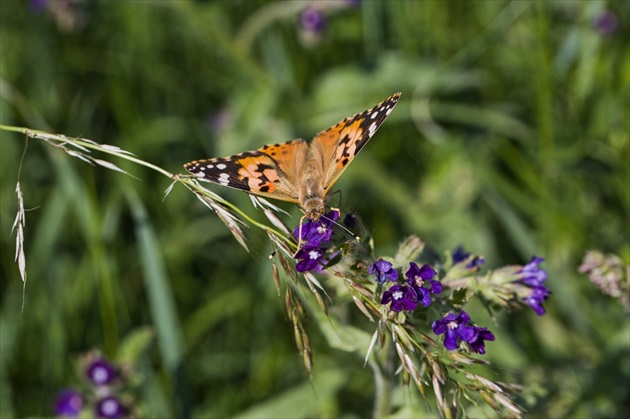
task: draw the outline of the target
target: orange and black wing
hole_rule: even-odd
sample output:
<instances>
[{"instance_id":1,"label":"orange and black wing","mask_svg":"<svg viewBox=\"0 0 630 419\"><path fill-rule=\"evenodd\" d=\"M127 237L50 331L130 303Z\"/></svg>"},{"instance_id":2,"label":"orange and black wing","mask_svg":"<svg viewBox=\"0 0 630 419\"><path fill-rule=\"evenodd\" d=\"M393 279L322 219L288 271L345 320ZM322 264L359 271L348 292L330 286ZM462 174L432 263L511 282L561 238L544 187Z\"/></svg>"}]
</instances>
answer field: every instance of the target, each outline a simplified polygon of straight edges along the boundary
<instances>
[{"instance_id":1,"label":"orange and black wing","mask_svg":"<svg viewBox=\"0 0 630 419\"><path fill-rule=\"evenodd\" d=\"M324 188L327 193L344 171L389 115L397 103L400 97L400 93L395 93L387 99L370 109L345 119L327 130L321 132L315 136L311 144L313 151L321 155L324 165Z\"/></svg>"},{"instance_id":2,"label":"orange and black wing","mask_svg":"<svg viewBox=\"0 0 630 419\"><path fill-rule=\"evenodd\" d=\"M228 157L198 160L185 164L184 168L201 180L207 181L271 198L298 203L298 189L295 183L297 172L297 160L307 152L309 146L302 140L294 140L281 144L267 145L255 151L250 151Z\"/></svg>"}]
</instances>

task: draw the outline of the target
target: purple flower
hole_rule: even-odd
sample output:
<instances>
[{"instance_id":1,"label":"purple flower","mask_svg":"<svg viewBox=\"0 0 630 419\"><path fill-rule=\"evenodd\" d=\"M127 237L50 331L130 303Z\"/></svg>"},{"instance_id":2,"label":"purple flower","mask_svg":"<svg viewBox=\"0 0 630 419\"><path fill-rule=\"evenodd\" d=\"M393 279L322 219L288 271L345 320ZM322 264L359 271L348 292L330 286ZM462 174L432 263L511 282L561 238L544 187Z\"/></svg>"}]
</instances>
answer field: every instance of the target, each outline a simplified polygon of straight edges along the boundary
<instances>
[{"instance_id":1,"label":"purple flower","mask_svg":"<svg viewBox=\"0 0 630 419\"><path fill-rule=\"evenodd\" d=\"M460 245L454 250L451 253L453 261L453 264L456 264L468 258L469 254L464 251L463 246Z\"/></svg>"},{"instance_id":2,"label":"purple flower","mask_svg":"<svg viewBox=\"0 0 630 419\"><path fill-rule=\"evenodd\" d=\"M106 359L98 358L89 363L85 371L86 376L94 385L99 386L107 385L116 378L116 373L115 369L112 364L105 360Z\"/></svg>"},{"instance_id":3,"label":"purple flower","mask_svg":"<svg viewBox=\"0 0 630 419\"><path fill-rule=\"evenodd\" d=\"M471 255L464 251L462 246L458 246L452 253L453 264L459 263L467 259ZM485 261L483 257L478 256L474 256L470 262L466 266L467 269L471 269L478 270Z\"/></svg>"},{"instance_id":4,"label":"purple flower","mask_svg":"<svg viewBox=\"0 0 630 419\"><path fill-rule=\"evenodd\" d=\"M531 294L523 300L529 305L530 305L537 315L541 316L545 314L546 312L542 304L550 295L550 291L544 286L533 287Z\"/></svg>"},{"instance_id":5,"label":"purple flower","mask_svg":"<svg viewBox=\"0 0 630 419\"><path fill-rule=\"evenodd\" d=\"M459 344L458 340L469 342L473 337L475 333L474 327L467 324L470 320L469 316L463 309L459 314L449 313L443 318L433 322L432 329L436 335L445 334L444 346L449 350L454 350Z\"/></svg>"},{"instance_id":6,"label":"purple flower","mask_svg":"<svg viewBox=\"0 0 630 419\"><path fill-rule=\"evenodd\" d=\"M474 333L472 337L468 341L470 348L475 352L481 354L485 354L485 341L494 341L495 337L492 332L485 328L474 326Z\"/></svg>"},{"instance_id":7,"label":"purple flower","mask_svg":"<svg viewBox=\"0 0 630 419\"><path fill-rule=\"evenodd\" d=\"M544 259L539 257L532 257L531 261L520 269L519 273L522 273L523 275L521 282L527 285L532 287L541 286L543 281L547 280L547 274L545 270L539 268L538 265L544 261Z\"/></svg>"},{"instance_id":8,"label":"purple flower","mask_svg":"<svg viewBox=\"0 0 630 419\"><path fill-rule=\"evenodd\" d=\"M315 8L311 7L307 7L301 12L300 19L300 24L303 29L310 32L321 32L325 26L326 20L324 14L319 10Z\"/></svg>"},{"instance_id":9,"label":"purple flower","mask_svg":"<svg viewBox=\"0 0 630 419\"><path fill-rule=\"evenodd\" d=\"M368 269L368 273L376 275L376 282L383 284L386 280L392 281L396 281L398 278L398 272L393 268L391 263L381 259L373 263Z\"/></svg>"},{"instance_id":10,"label":"purple flower","mask_svg":"<svg viewBox=\"0 0 630 419\"><path fill-rule=\"evenodd\" d=\"M601 34L605 36L609 36L614 33L618 26L618 19L616 15L611 11L605 11L597 16L593 24L596 30Z\"/></svg>"},{"instance_id":11,"label":"purple flower","mask_svg":"<svg viewBox=\"0 0 630 419\"><path fill-rule=\"evenodd\" d=\"M532 293L523 300L540 316L545 314L545 310L542 306L542 303L548 298L551 293L542 283L547 279L547 274L545 270L541 269L537 266L545 260L539 257L532 257L531 261L520 269L518 273L522 274L522 278L516 282L526 285L532 289Z\"/></svg>"},{"instance_id":12,"label":"purple flower","mask_svg":"<svg viewBox=\"0 0 630 419\"><path fill-rule=\"evenodd\" d=\"M306 242L306 246L318 247L330 241L333 232L332 227L335 222L339 217L339 212L334 210L333 210L328 213L320 217L318 221L313 221L308 219L294 230L294 236Z\"/></svg>"},{"instance_id":13,"label":"purple flower","mask_svg":"<svg viewBox=\"0 0 630 419\"><path fill-rule=\"evenodd\" d=\"M83 400L80 393L76 390L72 389L64 389L59 392L56 398L54 408L56 415L66 418L76 418L79 414L83 406Z\"/></svg>"},{"instance_id":14,"label":"purple flower","mask_svg":"<svg viewBox=\"0 0 630 419\"><path fill-rule=\"evenodd\" d=\"M315 246L305 245L296 253L295 258L299 260L296 266L297 272L303 272L310 271L324 264L325 264L324 255L324 251L320 248Z\"/></svg>"},{"instance_id":15,"label":"purple flower","mask_svg":"<svg viewBox=\"0 0 630 419\"><path fill-rule=\"evenodd\" d=\"M95 408L96 414L99 418L121 418L125 415L126 411L125 407L122 404L116 397L112 396L108 396L103 398L98 401Z\"/></svg>"},{"instance_id":16,"label":"purple flower","mask_svg":"<svg viewBox=\"0 0 630 419\"><path fill-rule=\"evenodd\" d=\"M431 293L436 294L440 293L442 290L442 285L439 281L432 279L436 274L435 270L425 263L421 268L415 263L411 261L409 269L406 273L406 277L408 278L408 282L417 295L418 296L418 300L424 307L428 307L431 302ZM428 281L430 285L430 289L424 288L423 285Z\"/></svg>"},{"instance_id":17,"label":"purple flower","mask_svg":"<svg viewBox=\"0 0 630 419\"><path fill-rule=\"evenodd\" d=\"M392 311L399 312L403 310L412 311L416 309L418 305L417 296L413 288L405 285L401 285L395 284L386 291L384 293L382 297L381 304L385 305L391 302L390 308Z\"/></svg>"}]
</instances>

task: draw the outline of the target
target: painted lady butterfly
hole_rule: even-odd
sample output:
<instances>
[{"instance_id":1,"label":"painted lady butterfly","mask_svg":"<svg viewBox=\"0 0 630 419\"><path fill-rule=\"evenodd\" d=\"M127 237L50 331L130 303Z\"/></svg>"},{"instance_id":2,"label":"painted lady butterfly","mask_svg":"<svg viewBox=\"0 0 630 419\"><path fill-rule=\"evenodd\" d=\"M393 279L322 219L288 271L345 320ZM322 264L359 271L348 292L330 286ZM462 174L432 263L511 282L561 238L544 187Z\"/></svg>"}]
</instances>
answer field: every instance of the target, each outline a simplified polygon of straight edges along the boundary
<instances>
[{"instance_id":1,"label":"painted lady butterfly","mask_svg":"<svg viewBox=\"0 0 630 419\"><path fill-rule=\"evenodd\" d=\"M295 203L299 205L309 219L317 221L323 213L327 194L342 173L389 115L399 100L400 93L396 93L371 109L347 118L330 128L317 134L309 144L304 139L297 139L281 144L266 145L255 151L250 151L228 157L193 161L184 165L185 169L202 180L211 182L267 197Z\"/></svg>"}]
</instances>

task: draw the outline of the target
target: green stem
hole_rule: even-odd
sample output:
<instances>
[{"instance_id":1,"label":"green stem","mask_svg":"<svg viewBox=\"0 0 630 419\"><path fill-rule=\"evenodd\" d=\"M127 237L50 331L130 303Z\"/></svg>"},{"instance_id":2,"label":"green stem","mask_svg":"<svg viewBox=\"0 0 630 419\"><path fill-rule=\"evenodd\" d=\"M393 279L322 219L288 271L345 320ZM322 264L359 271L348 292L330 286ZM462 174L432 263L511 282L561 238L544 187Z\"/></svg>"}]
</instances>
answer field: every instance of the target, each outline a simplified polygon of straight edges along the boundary
<instances>
[{"instance_id":1,"label":"green stem","mask_svg":"<svg viewBox=\"0 0 630 419\"><path fill-rule=\"evenodd\" d=\"M121 149L115 149L110 146L105 145L79 138L72 138L62 135L21 127L11 126L0 124L0 130L22 133L28 137L36 139L42 139L62 143L72 143L88 149L94 150L121 158L151 169L181 183L190 190L195 193L202 193L203 190L192 177L177 175L145 161L132 156ZM229 208L254 226L269 232L286 241L291 245L295 246L291 240L287 240L284 234L275 229L254 220L233 204L213 194L210 198Z\"/></svg>"},{"instance_id":2,"label":"green stem","mask_svg":"<svg viewBox=\"0 0 630 419\"><path fill-rule=\"evenodd\" d=\"M71 142L79 145L83 147L101 152L121 158L149 168L158 172L168 177L173 178L173 174L159 167L147 162L134 157L126 153L122 150L118 151L107 148L107 146L78 138L71 138L61 135L55 134L51 134L47 132L21 127L9 126L0 124L0 130L3 130L11 132L18 132L35 139L42 139L64 143Z\"/></svg>"}]
</instances>

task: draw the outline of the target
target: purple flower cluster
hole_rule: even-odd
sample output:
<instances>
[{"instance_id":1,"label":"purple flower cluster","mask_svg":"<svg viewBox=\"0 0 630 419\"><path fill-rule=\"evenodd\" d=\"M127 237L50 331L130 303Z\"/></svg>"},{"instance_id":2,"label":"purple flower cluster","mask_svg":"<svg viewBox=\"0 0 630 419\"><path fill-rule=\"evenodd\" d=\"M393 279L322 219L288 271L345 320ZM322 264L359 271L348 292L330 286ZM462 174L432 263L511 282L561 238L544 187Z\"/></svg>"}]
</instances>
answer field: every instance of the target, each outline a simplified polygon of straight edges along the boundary
<instances>
[{"instance_id":1,"label":"purple flower cluster","mask_svg":"<svg viewBox=\"0 0 630 419\"><path fill-rule=\"evenodd\" d=\"M431 304L431 294L437 294L442 291L442 287L441 283L433 279L436 273L430 266L426 264L420 267L412 261L408 270L405 275L408 280L403 284L395 284L382 294L381 304L385 305L390 303L390 309L395 312L406 311L414 311L420 303L426 308ZM393 267L391 263L381 259L369 266L368 273L376 276L375 280L382 285L387 281L397 282L398 278L398 273ZM429 285L429 289L424 287L425 283Z\"/></svg>"},{"instance_id":2,"label":"purple flower cluster","mask_svg":"<svg viewBox=\"0 0 630 419\"><path fill-rule=\"evenodd\" d=\"M430 266L426 264L419 266L412 261L405 275L406 279L405 283L396 283L383 293L381 301L382 305L390 304L390 310L395 312L408 311L413 311L420 305L426 308L432 303L432 294L438 294L442 292L442 284L435 279L436 271ZM463 309L459 314L449 313L443 318L433 322L432 328L435 333L445 335L444 345L447 349L452 350L456 349L461 341L467 342L472 351L481 354L485 354L485 341L491 341L495 340L494 334L487 329L470 324L470 317ZM398 273L391 263L382 259L380 259L369 266L368 273L375 276L375 281L382 285L389 281L398 282ZM469 255L465 255L460 261L465 260Z\"/></svg>"},{"instance_id":3,"label":"purple flower cluster","mask_svg":"<svg viewBox=\"0 0 630 419\"><path fill-rule=\"evenodd\" d=\"M317 270L325 266L328 261L326 257L326 246L331 239L333 231L332 226L339 218L339 211L333 210L314 221L308 219L294 230L294 235L300 242L304 242L294 257L298 260L296 267L297 271L302 272Z\"/></svg>"},{"instance_id":4,"label":"purple flower cluster","mask_svg":"<svg viewBox=\"0 0 630 419\"><path fill-rule=\"evenodd\" d=\"M85 376L93 391L96 396L94 403L94 415L100 418L123 418L127 413L127 408L123 404L112 392L110 386L120 377L115 367L99 355L88 361L84 372ZM81 413L84 405L88 404L89 398L76 389L64 389L59 392L56 399L54 408L56 415L65 418L77 418Z\"/></svg>"},{"instance_id":5,"label":"purple flower cluster","mask_svg":"<svg viewBox=\"0 0 630 419\"><path fill-rule=\"evenodd\" d=\"M530 295L524 298L525 302L532 307L536 314L540 316L545 314L545 310L542 304L549 296L552 293L542 284L547 278L547 272L537 266L545 260L539 257L533 256L531 261L520 269L518 273L523 276L517 282L527 286L533 290Z\"/></svg>"},{"instance_id":6,"label":"purple flower cluster","mask_svg":"<svg viewBox=\"0 0 630 419\"><path fill-rule=\"evenodd\" d=\"M453 350L457 348L460 341L465 341L475 353L485 354L485 341L495 341L495 336L488 329L475 326L470 323L470 317L463 309L459 314L451 313L447 314L444 318L434 321L431 327L436 335L445 334L444 345L448 350Z\"/></svg>"}]
</instances>

